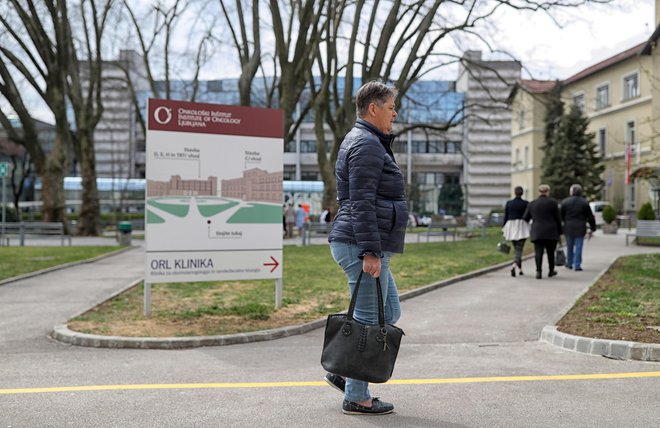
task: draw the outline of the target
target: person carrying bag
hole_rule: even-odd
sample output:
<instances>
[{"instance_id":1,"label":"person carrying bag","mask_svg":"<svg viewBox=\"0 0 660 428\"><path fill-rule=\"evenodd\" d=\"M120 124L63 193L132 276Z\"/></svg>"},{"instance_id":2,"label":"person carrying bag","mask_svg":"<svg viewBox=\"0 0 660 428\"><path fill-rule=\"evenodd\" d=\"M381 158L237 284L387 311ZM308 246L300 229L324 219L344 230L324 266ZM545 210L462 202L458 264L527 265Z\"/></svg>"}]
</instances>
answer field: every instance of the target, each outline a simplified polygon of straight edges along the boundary
<instances>
[{"instance_id":1,"label":"person carrying bag","mask_svg":"<svg viewBox=\"0 0 660 428\"><path fill-rule=\"evenodd\" d=\"M394 254L403 252L408 213L404 178L395 160L391 145L393 141L392 127L397 115L395 108L397 90L378 81L366 82L358 91L355 98L357 119L353 128L346 136L340 146L335 167L338 209L328 237L332 257L346 274L351 295L350 318L330 317L327 328L341 324L341 330L328 330L329 338L324 350L328 371L324 379L332 386L344 394L342 413L354 415L381 415L394 412L394 405L373 397L369 388L369 381L383 382L392 374L387 372L373 378L371 374L360 373L355 366L330 365L327 356L331 355L333 361L348 363L355 358L357 352L374 352L376 356L363 357L370 363L357 364L371 366L383 356L392 356L392 368L398 343L393 340L400 330L393 326L401 315L398 291L390 267L390 259ZM358 338L358 350L349 342ZM347 338L336 336L346 334Z\"/></svg>"}]
</instances>

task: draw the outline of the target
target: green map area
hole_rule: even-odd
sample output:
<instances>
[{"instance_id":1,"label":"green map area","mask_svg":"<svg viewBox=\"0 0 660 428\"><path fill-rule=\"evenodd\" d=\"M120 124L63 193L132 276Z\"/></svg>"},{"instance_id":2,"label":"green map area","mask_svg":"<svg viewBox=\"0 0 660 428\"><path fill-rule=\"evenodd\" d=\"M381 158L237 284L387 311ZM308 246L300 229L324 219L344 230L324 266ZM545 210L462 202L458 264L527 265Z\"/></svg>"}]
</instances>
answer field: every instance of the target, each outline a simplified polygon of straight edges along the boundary
<instances>
[{"instance_id":1,"label":"green map area","mask_svg":"<svg viewBox=\"0 0 660 428\"><path fill-rule=\"evenodd\" d=\"M246 202L242 203L238 201L209 197L195 198L195 205L202 217L211 218L220 215L225 218L227 224L277 224L282 223L282 210L279 204L272 204L252 202ZM153 209L181 218L185 218L189 215L192 203L192 197L160 197L148 199L147 224L160 224L168 222L162 214L156 214ZM237 208L235 212L222 215L223 212ZM245 206L237 207L242 204Z\"/></svg>"}]
</instances>

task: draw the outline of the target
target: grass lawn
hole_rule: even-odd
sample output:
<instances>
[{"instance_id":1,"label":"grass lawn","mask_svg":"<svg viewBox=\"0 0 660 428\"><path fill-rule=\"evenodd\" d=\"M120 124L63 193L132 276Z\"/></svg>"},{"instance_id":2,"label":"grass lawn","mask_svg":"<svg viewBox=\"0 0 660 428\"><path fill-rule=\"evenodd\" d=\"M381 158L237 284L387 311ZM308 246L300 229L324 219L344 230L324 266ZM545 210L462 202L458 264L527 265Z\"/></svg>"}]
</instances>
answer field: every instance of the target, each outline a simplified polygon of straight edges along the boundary
<instances>
[{"instance_id":1,"label":"grass lawn","mask_svg":"<svg viewBox=\"0 0 660 428\"><path fill-rule=\"evenodd\" d=\"M29 246L19 247L0 247L0 280L2 280L59 265L92 258L102 254L110 253L119 249L117 246L93 246L77 247Z\"/></svg>"},{"instance_id":2,"label":"grass lawn","mask_svg":"<svg viewBox=\"0 0 660 428\"><path fill-rule=\"evenodd\" d=\"M563 332L581 336L651 343L660 343L660 268L660 254L650 254L621 257L595 285L577 301L574 306L558 324L558 329Z\"/></svg>"},{"instance_id":3,"label":"grass lawn","mask_svg":"<svg viewBox=\"0 0 660 428\"><path fill-rule=\"evenodd\" d=\"M76 331L109 335L162 337L169 336L214 335L259 330L307 322L331 313L345 310L348 305L347 283L343 272L334 262L326 245L302 247L285 246L283 260L283 308L275 310L275 289L273 280L232 281L197 283L168 283L152 285L152 317L147 319L143 315L143 288L138 286L70 322L68 327ZM499 228L488 229L487 239L475 238L468 240L406 245L405 254L394 256L391 263L399 291L403 292L445 279L512 259L512 255L505 255L496 251L496 244L502 235ZM531 252L531 244L525 247Z\"/></svg>"}]
</instances>

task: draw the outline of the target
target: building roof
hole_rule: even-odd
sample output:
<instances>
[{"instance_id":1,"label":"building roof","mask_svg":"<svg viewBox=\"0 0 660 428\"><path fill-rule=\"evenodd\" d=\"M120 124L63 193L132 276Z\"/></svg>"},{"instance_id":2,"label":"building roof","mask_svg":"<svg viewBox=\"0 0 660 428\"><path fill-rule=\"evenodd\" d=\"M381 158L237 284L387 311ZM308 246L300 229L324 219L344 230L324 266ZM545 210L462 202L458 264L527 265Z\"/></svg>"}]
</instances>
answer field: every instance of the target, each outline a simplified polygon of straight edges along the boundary
<instances>
[{"instance_id":1,"label":"building roof","mask_svg":"<svg viewBox=\"0 0 660 428\"><path fill-rule=\"evenodd\" d=\"M525 79L521 79L519 82L522 88L531 93L545 93L549 91L554 88L557 84L557 80L539 80Z\"/></svg>"},{"instance_id":2,"label":"building roof","mask_svg":"<svg viewBox=\"0 0 660 428\"><path fill-rule=\"evenodd\" d=\"M521 79L513 85L508 98L507 101L510 105L511 104L516 95L518 90L522 89L527 92L533 94L539 94L546 93L553 89L559 82L556 80L543 80L525 79Z\"/></svg>"},{"instance_id":3,"label":"building roof","mask_svg":"<svg viewBox=\"0 0 660 428\"><path fill-rule=\"evenodd\" d=\"M569 84L590 76L605 69L638 55L642 53L642 50L647 43L646 41L606 59L587 68L566 79L561 83L565 84Z\"/></svg>"},{"instance_id":4,"label":"building roof","mask_svg":"<svg viewBox=\"0 0 660 428\"><path fill-rule=\"evenodd\" d=\"M658 37L660 37L660 25L658 25L655 30L654 32L646 42L641 50L640 55L650 55L655 44L656 44Z\"/></svg>"}]
</instances>

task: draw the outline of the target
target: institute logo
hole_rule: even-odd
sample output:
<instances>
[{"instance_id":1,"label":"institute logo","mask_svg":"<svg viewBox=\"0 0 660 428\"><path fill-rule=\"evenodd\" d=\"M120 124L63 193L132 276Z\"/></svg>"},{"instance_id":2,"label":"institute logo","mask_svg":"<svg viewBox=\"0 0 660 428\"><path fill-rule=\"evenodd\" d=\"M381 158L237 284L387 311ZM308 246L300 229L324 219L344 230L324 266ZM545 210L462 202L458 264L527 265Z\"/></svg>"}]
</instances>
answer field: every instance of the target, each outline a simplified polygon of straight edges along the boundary
<instances>
[{"instance_id":1,"label":"institute logo","mask_svg":"<svg viewBox=\"0 0 660 428\"><path fill-rule=\"evenodd\" d=\"M164 106L158 106L154 111L154 120L161 125L165 125L169 123L172 119L172 109Z\"/></svg>"}]
</instances>

